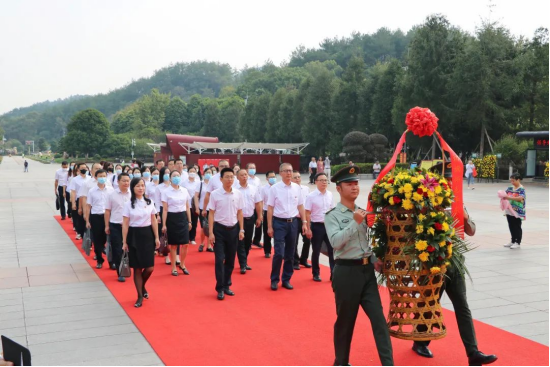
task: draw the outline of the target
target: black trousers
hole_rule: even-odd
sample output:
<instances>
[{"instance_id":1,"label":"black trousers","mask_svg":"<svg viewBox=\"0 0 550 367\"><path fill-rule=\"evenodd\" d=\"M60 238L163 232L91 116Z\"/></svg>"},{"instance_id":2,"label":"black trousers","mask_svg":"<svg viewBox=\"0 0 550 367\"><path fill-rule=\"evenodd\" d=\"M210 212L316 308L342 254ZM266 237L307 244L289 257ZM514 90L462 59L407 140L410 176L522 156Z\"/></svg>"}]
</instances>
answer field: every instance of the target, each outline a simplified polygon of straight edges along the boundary
<instances>
[{"instance_id":1,"label":"black trousers","mask_svg":"<svg viewBox=\"0 0 550 367\"><path fill-rule=\"evenodd\" d=\"M91 227L92 236L94 245L94 250L96 257L98 263L102 263L106 260L103 259L103 252L105 248L106 240L104 214L90 214L90 218L89 220Z\"/></svg>"},{"instance_id":2,"label":"black trousers","mask_svg":"<svg viewBox=\"0 0 550 367\"><path fill-rule=\"evenodd\" d=\"M294 258L294 265L297 266L301 263L304 264L308 261L309 253L311 243L310 239L302 233L302 222L301 218L297 218L298 222L297 229L295 249ZM299 238L300 234L302 237L303 245L302 250L300 256L298 253L298 248Z\"/></svg>"},{"instance_id":3,"label":"black trousers","mask_svg":"<svg viewBox=\"0 0 550 367\"><path fill-rule=\"evenodd\" d=\"M254 227L254 236L252 242L253 244L258 245L260 244L262 236L263 230L262 225L258 226L260 227ZM254 212L254 217L257 218L258 218L258 214L256 210ZM266 218L264 214L264 221L265 219Z\"/></svg>"},{"instance_id":4,"label":"black trousers","mask_svg":"<svg viewBox=\"0 0 550 367\"><path fill-rule=\"evenodd\" d=\"M290 222L283 220L279 220L273 217L274 245L274 254L272 260L272 270L270 278L272 282L289 282L293 274L293 261L294 257L297 232L297 226L298 222L296 218ZM281 267L283 268L282 277L281 276Z\"/></svg>"},{"instance_id":5,"label":"black trousers","mask_svg":"<svg viewBox=\"0 0 550 367\"><path fill-rule=\"evenodd\" d=\"M63 195L63 191L64 187L59 185L57 189L58 193L58 198L60 210L60 214L62 218L65 218L66 216L65 202L67 201L68 212L70 212L70 201L68 201L66 197Z\"/></svg>"},{"instance_id":6,"label":"black trousers","mask_svg":"<svg viewBox=\"0 0 550 367\"><path fill-rule=\"evenodd\" d=\"M520 218L518 218L508 215L506 215L510 232L511 234L511 242L521 244L522 238L522 222Z\"/></svg>"},{"instance_id":7,"label":"black trousers","mask_svg":"<svg viewBox=\"0 0 550 367\"><path fill-rule=\"evenodd\" d=\"M320 275L319 259L321 251L322 243L325 242L327 246L329 261L330 270L332 275L334 267L334 262L333 249L329 241L324 223L316 223L311 223L312 237L311 241L312 247L312 270L313 276Z\"/></svg>"},{"instance_id":8,"label":"black trousers","mask_svg":"<svg viewBox=\"0 0 550 367\"><path fill-rule=\"evenodd\" d=\"M73 217L73 223L75 227L77 234L79 234L83 237L86 228L85 227L85 223L84 219L82 215L78 213L78 209L80 208L80 202L78 197L75 201L76 203L76 211L72 213Z\"/></svg>"},{"instance_id":9,"label":"black trousers","mask_svg":"<svg viewBox=\"0 0 550 367\"><path fill-rule=\"evenodd\" d=\"M67 210L67 215L70 219L72 216L72 208L70 196L70 191L66 190L66 194Z\"/></svg>"},{"instance_id":10,"label":"black trousers","mask_svg":"<svg viewBox=\"0 0 550 367\"><path fill-rule=\"evenodd\" d=\"M238 247L237 254L240 268L244 268L248 264L247 259L252 243L252 240L256 218L254 215L248 218L244 218L244 229L245 231L244 236L244 240L238 242Z\"/></svg>"},{"instance_id":11,"label":"black trousers","mask_svg":"<svg viewBox=\"0 0 550 367\"><path fill-rule=\"evenodd\" d=\"M317 168L311 168L311 172L312 171L309 178L310 179L310 183L314 183L314 179L317 172Z\"/></svg>"},{"instance_id":12,"label":"black trousers","mask_svg":"<svg viewBox=\"0 0 550 367\"><path fill-rule=\"evenodd\" d=\"M191 241L195 241L196 237L197 227L198 219L199 217L193 209L191 209L191 221L192 227L190 231L189 232L189 240Z\"/></svg>"},{"instance_id":13,"label":"black trousers","mask_svg":"<svg viewBox=\"0 0 550 367\"><path fill-rule=\"evenodd\" d=\"M263 243L264 253L267 254L271 254L272 245L271 242L271 238L268 234L267 212L267 211L263 210L263 217L264 219L262 223L263 239Z\"/></svg>"},{"instance_id":14,"label":"black trousers","mask_svg":"<svg viewBox=\"0 0 550 367\"><path fill-rule=\"evenodd\" d=\"M444 291L446 292L453 305L454 310L461 338L468 356L469 356L478 351L476 336L471 313L468 305L466 293L466 285L464 277L458 273L452 268L448 268L440 294L442 295ZM428 341L415 341L415 343L428 346L430 342Z\"/></svg>"},{"instance_id":15,"label":"black trousers","mask_svg":"<svg viewBox=\"0 0 550 367\"><path fill-rule=\"evenodd\" d=\"M237 223L232 229L215 222L214 225L213 231L215 238L214 248L215 258L216 291L219 292L229 287L232 283L231 278L234 267L235 260L238 243L239 230L239 226Z\"/></svg>"},{"instance_id":16,"label":"black trousers","mask_svg":"<svg viewBox=\"0 0 550 367\"><path fill-rule=\"evenodd\" d=\"M119 269L121 261L122 255L122 225L114 223L109 223L112 258L112 263L116 265L117 273L119 276Z\"/></svg>"},{"instance_id":17,"label":"black trousers","mask_svg":"<svg viewBox=\"0 0 550 367\"><path fill-rule=\"evenodd\" d=\"M389 333L379 294L377 281L373 264L364 265L346 266L337 264L334 269L332 285L335 296L337 319L334 326L335 365L346 366L349 362L350 348L359 307L360 305L370 320L374 337L380 360L382 365L393 365L393 352Z\"/></svg>"}]
</instances>

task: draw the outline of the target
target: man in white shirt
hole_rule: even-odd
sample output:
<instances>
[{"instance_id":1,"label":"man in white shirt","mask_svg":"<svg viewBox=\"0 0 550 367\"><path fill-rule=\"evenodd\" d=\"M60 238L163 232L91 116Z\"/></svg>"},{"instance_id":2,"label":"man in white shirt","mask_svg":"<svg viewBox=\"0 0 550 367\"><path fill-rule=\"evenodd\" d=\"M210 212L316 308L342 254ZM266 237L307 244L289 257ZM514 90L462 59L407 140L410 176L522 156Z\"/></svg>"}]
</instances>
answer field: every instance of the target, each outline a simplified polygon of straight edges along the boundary
<instances>
[{"instance_id":1,"label":"man in white shirt","mask_svg":"<svg viewBox=\"0 0 550 367\"><path fill-rule=\"evenodd\" d=\"M207 216L207 210L211 193L215 190L223 187L220 177L221 170L225 168L229 168L229 162L226 160L220 160L218 164L219 164L219 168L218 172L211 177L205 190L206 190L203 209L202 216L206 218Z\"/></svg>"},{"instance_id":2,"label":"man in white shirt","mask_svg":"<svg viewBox=\"0 0 550 367\"><path fill-rule=\"evenodd\" d=\"M122 173L117 176L118 184L118 188L112 191L107 198L105 205L105 233L110 235L112 258L112 264L116 267L119 282L125 282L125 278L119 275L119 271L122 254L122 229L123 215L122 215L125 204L131 199L131 194L129 189L130 183L130 179L128 173Z\"/></svg>"},{"instance_id":3,"label":"man in white shirt","mask_svg":"<svg viewBox=\"0 0 550 367\"><path fill-rule=\"evenodd\" d=\"M178 159L175 160L175 168L180 174L182 182L188 180L188 171L187 167L183 162L183 160L178 158Z\"/></svg>"},{"instance_id":4,"label":"man in white shirt","mask_svg":"<svg viewBox=\"0 0 550 367\"><path fill-rule=\"evenodd\" d=\"M80 163L75 165L79 173L79 175L72 179L70 185L71 199L73 222L77 233L76 237L77 241L81 239L84 233L85 229L85 221L83 215L83 209L82 204L79 193L82 186L86 185L91 178L87 174L87 169L85 163Z\"/></svg>"},{"instance_id":5,"label":"man in white shirt","mask_svg":"<svg viewBox=\"0 0 550 367\"><path fill-rule=\"evenodd\" d=\"M271 258L271 251L272 247L271 242L271 238L268 234L268 230L267 213L268 207L267 203L269 190L276 182L276 175L274 171L268 171L266 174L266 179L268 183L261 188L260 193L262 198L263 214L262 233L263 231L263 246L265 258Z\"/></svg>"},{"instance_id":6,"label":"man in white shirt","mask_svg":"<svg viewBox=\"0 0 550 367\"><path fill-rule=\"evenodd\" d=\"M81 187L78 194L81 202L82 208L85 209L87 204L87 199L88 193L92 188L97 186L97 180L95 175L98 170L102 169L102 165L99 163L93 163L91 171L91 179L83 185ZM105 185L112 187L112 183L108 180ZM88 221L87 215L88 214L84 213L84 222Z\"/></svg>"},{"instance_id":7,"label":"man in white shirt","mask_svg":"<svg viewBox=\"0 0 550 367\"><path fill-rule=\"evenodd\" d=\"M328 184L330 184L331 170L331 165L330 167L331 162L328 156L326 156L324 162L324 172L326 175L328 180Z\"/></svg>"},{"instance_id":8,"label":"man in white shirt","mask_svg":"<svg viewBox=\"0 0 550 367\"><path fill-rule=\"evenodd\" d=\"M297 215L300 214L303 219L305 216L304 205L304 200L300 186L291 181L293 172L292 165L288 163L282 163L279 170L282 181L277 183L270 188L268 196L268 235L274 238L275 255L273 256L271 278L271 289L277 291L279 281L282 280L282 286L287 289L293 289L290 280L293 274L293 263L298 225ZM306 221L303 221L302 230L303 233L307 232L308 228ZM281 278L281 267L283 267L283 273Z\"/></svg>"},{"instance_id":9,"label":"man in white shirt","mask_svg":"<svg viewBox=\"0 0 550 367\"><path fill-rule=\"evenodd\" d=\"M297 217L298 221L298 228L296 236L296 247L294 257L294 270L300 270L300 264L307 268L311 268L311 265L306 261L308 261L310 245L310 240L305 233L302 233L302 240L303 244L301 254L299 256L298 247L300 232L302 225L302 218L299 214ZM307 186L301 185L301 175L298 170L294 170L292 176L292 182L300 186L305 204L305 199L310 192L309 188Z\"/></svg>"},{"instance_id":10,"label":"man in white shirt","mask_svg":"<svg viewBox=\"0 0 550 367\"><path fill-rule=\"evenodd\" d=\"M242 210L243 214L244 230L244 240L239 241L237 253L241 274L245 274L247 270L253 270L248 264L248 256L252 243L252 238L254 230L260 228L260 234L261 230L262 214L256 217L256 213L262 213L262 201L258 187L250 183L247 171L245 168L238 171L238 183L235 189L239 190L243 197L244 206Z\"/></svg>"},{"instance_id":11,"label":"man in white shirt","mask_svg":"<svg viewBox=\"0 0 550 367\"><path fill-rule=\"evenodd\" d=\"M248 183L255 186L260 190L261 184L260 179L256 175L256 164L251 162L246 164L246 168L248 175ZM261 243L262 231L262 226L254 227L254 236L251 244L259 248L263 247ZM259 218L260 212L255 211L254 215Z\"/></svg>"},{"instance_id":12,"label":"man in white shirt","mask_svg":"<svg viewBox=\"0 0 550 367\"><path fill-rule=\"evenodd\" d=\"M314 176L316 175L317 171L317 165L315 157L312 157L308 167L310 176L309 177L309 184L314 184Z\"/></svg>"},{"instance_id":13,"label":"man in white shirt","mask_svg":"<svg viewBox=\"0 0 550 367\"><path fill-rule=\"evenodd\" d=\"M68 162L64 161L62 163L62 167L56 171L55 178L54 189L57 199L59 203L59 207L61 218L61 220L65 220L66 216L65 201L67 201L67 206L71 205L67 197L67 191L66 193L68 178Z\"/></svg>"},{"instance_id":14,"label":"man in white shirt","mask_svg":"<svg viewBox=\"0 0 550 367\"><path fill-rule=\"evenodd\" d=\"M308 195L305 200L305 207L307 219L309 226L308 236L311 236L312 252L312 266L313 280L317 282L321 282L320 273L319 260L321 248L323 241L326 243L328 253L331 275L331 280L334 263L333 249L329 241L324 224L325 213L334 208L333 200L333 196L331 192L327 190L328 182L328 176L324 173L318 173L315 178L317 189Z\"/></svg>"},{"instance_id":15,"label":"man in white shirt","mask_svg":"<svg viewBox=\"0 0 550 367\"><path fill-rule=\"evenodd\" d=\"M102 269L104 260L103 257L103 252L107 241L105 229L105 220L104 216L105 212L105 205L108 197L113 190L113 188L106 185L107 179L107 172L102 169L98 169L95 173L97 184L95 187L91 188L87 194L86 216L86 227L92 231L94 246L94 250L97 262L96 269Z\"/></svg>"},{"instance_id":16,"label":"man in white shirt","mask_svg":"<svg viewBox=\"0 0 550 367\"><path fill-rule=\"evenodd\" d=\"M235 296L234 292L229 288L232 284L231 277L233 271L238 242L244 240L244 227L242 210L244 206L244 201L241 192L233 188L234 174L231 168L227 167L222 169L220 175L223 187L212 191L208 207L209 213L210 243L214 245L215 259L216 288L218 300L223 300L226 294L230 296Z\"/></svg>"}]
</instances>

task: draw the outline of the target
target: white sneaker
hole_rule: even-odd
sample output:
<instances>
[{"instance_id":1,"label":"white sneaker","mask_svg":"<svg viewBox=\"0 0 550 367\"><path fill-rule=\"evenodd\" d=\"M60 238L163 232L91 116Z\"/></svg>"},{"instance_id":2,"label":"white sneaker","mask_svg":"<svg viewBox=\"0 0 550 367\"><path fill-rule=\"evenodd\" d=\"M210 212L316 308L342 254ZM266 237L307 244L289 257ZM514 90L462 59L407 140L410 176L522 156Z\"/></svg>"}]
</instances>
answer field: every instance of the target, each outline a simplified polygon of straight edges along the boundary
<instances>
[{"instance_id":1,"label":"white sneaker","mask_svg":"<svg viewBox=\"0 0 550 367\"><path fill-rule=\"evenodd\" d=\"M515 249L520 248L520 244L516 243L513 243L510 247L510 249Z\"/></svg>"},{"instance_id":2,"label":"white sneaker","mask_svg":"<svg viewBox=\"0 0 550 367\"><path fill-rule=\"evenodd\" d=\"M196 241L191 241L191 245L196 245Z\"/></svg>"},{"instance_id":3,"label":"white sneaker","mask_svg":"<svg viewBox=\"0 0 550 367\"><path fill-rule=\"evenodd\" d=\"M80 240L81 238L80 234L77 234L75 238L76 240Z\"/></svg>"},{"instance_id":4,"label":"white sneaker","mask_svg":"<svg viewBox=\"0 0 550 367\"><path fill-rule=\"evenodd\" d=\"M510 243L505 244L502 246L506 247L510 247L515 243L510 242Z\"/></svg>"}]
</instances>

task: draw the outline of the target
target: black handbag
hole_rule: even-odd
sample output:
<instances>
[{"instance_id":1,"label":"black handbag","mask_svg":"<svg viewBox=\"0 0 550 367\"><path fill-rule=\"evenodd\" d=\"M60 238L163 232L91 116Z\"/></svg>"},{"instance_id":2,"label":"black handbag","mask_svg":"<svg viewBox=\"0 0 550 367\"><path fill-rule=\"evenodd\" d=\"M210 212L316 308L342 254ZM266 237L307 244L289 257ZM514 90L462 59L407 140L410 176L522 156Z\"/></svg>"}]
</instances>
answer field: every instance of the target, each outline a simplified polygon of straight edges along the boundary
<instances>
[{"instance_id":1,"label":"black handbag","mask_svg":"<svg viewBox=\"0 0 550 367\"><path fill-rule=\"evenodd\" d=\"M131 269L129 263L129 252L125 251L122 258L119 269L119 276L121 276L127 278L131 277Z\"/></svg>"},{"instance_id":2,"label":"black handbag","mask_svg":"<svg viewBox=\"0 0 550 367\"><path fill-rule=\"evenodd\" d=\"M112 263L112 251L110 235L107 235L106 248L105 246L106 251L106 255L108 263Z\"/></svg>"},{"instance_id":3,"label":"black handbag","mask_svg":"<svg viewBox=\"0 0 550 367\"><path fill-rule=\"evenodd\" d=\"M90 229L87 229L84 235L82 243L82 249L86 254L88 256L90 255L91 251L92 244L91 233Z\"/></svg>"},{"instance_id":4,"label":"black handbag","mask_svg":"<svg viewBox=\"0 0 550 367\"><path fill-rule=\"evenodd\" d=\"M201 227L205 236L208 237L209 237L209 223L208 218L203 218L201 221Z\"/></svg>"},{"instance_id":5,"label":"black handbag","mask_svg":"<svg viewBox=\"0 0 550 367\"><path fill-rule=\"evenodd\" d=\"M159 249L158 250L159 254L166 256L169 254L170 250L167 242L167 238L165 235L161 235L159 239L160 245Z\"/></svg>"},{"instance_id":6,"label":"black handbag","mask_svg":"<svg viewBox=\"0 0 550 367\"><path fill-rule=\"evenodd\" d=\"M58 194L56 194L56 210L60 210L60 198Z\"/></svg>"}]
</instances>

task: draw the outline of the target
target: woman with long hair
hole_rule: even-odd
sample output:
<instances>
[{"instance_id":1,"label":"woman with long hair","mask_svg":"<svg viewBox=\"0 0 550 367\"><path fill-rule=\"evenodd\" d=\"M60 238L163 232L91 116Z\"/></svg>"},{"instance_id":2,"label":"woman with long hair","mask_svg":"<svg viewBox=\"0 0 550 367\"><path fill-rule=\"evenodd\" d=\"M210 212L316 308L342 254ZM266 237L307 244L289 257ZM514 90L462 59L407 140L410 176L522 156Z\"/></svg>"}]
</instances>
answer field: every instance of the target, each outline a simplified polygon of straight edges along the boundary
<instances>
[{"instance_id":1,"label":"woman with long hair","mask_svg":"<svg viewBox=\"0 0 550 367\"><path fill-rule=\"evenodd\" d=\"M181 261L180 268L185 275L190 275L185 266L185 261L189 243L189 232L191 228L191 216L189 203L190 199L188 191L184 187L180 186L181 180L180 172L173 170L170 175L171 186L163 191L161 197L163 207L162 222L163 223L162 232L166 234L167 238L167 242L170 246L170 255L172 267L172 275L177 277L176 262L176 256L177 248L182 246L181 253Z\"/></svg>"},{"instance_id":2,"label":"woman with long hair","mask_svg":"<svg viewBox=\"0 0 550 367\"><path fill-rule=\"evenodd\" d=\"M145 196L145 183L143 179L139 178L133 178L130 184L131 200L125 204L123 211L123 251L129 251L129 266L134 269L134 282L138 297L134 307L138 308L142 306L143 298L148 299L149 295L145 287L154 269L154 252L160 245L158 234L158 228L155 224L155 214L157 213L152 201Z\"/></svg>"},{"instance_id":3,"label":"woman with long hair","mask_svg":"<svg viewBox=\"0 0 550 367\"><path fill-rule=\"evenodd\" d=\"M162 201L162 193L165 189L169 188L171 184L170 179L170 169L167 167L162 167L159 172L159 183L156 187L154 195L155 199L153 200L159 205L159 209L158 221L159 233L162 236L166 235L162 233L162 216L164 211ZM165 262L168 266L171 264L170 256L165 257ZM176 257L176 265L180 264L179 263L179 256ZM177 254L179 255L179 250Z\"/></svg>"},{"instance_id":4,"label":"woman with long hair","mask_svg":"<svg viewBox=\"0 0 550 367\"><path fill-rule=\"evenodd\" d=\"M206 193L206 188L212 176L212 170L209 168L207 168L204 173L203 180L200 184L198 189L196 190L194 199L197 204L198 201L195 212L198 216L201 224L199 252L203 252L204 247L206 246L208 252L214 252L213 248L208 240L208 236L206 236L204 232L204 228L208 221L208 218L202 216L202 212L204 208L204 201Z\"/></svg>"}]
</instances>

